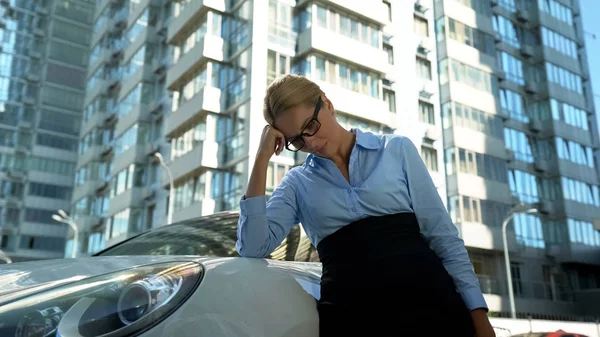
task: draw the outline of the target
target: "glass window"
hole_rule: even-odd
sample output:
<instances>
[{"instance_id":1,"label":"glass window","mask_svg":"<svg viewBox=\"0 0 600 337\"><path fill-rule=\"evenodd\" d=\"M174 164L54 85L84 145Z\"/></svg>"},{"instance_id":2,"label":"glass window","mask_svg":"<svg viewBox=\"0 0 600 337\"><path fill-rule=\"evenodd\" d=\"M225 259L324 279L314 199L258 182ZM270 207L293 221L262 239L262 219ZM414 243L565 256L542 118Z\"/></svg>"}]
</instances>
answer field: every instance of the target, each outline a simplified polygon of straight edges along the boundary
<instances>
[{"instance_id":1,"label":"glass window","mask_svg":"<svg viewBox=\"0 0 600 337\"><path fill-rule=\"evenodd\" d=\"M433 148L422 146L421 149L421 155L426 166L428 170L434 172L438 172L438 161L437 152L438 151Z\"/></svg>"},{"instance_id":2,"label":"glass window","mask_svg":"<svg viewBox=\"0 0 600 337\"><path fill-rule=\"evenodd\" d=\"M431 66L431 62L428 60L418 57L416 58L417 70L417 74L420 78L428 80L432 80Z\"/></svg>"},{"instance_id":3,"label":"glass window","mask_svg":"<svg viewBox=\"0 0 600 337\"><path fill-rule=\"evenodd\" d=\"M416 35L424 37L428 37L429 35L429 30L428 21L425 19L418 16L414 16L414 31Z\"/></svg>"},{"instance_id":4,"label":"glass window","mask_svg":"<svg viewBox=\"0 0 600 337\"><path fill-rule=\"evenodd\" d=\"M390 89L384 88L383 91L383 98L386 103L387 103L388 107L388 111L391 112L395 113L396 111L396 102L395 93L394 91Z\"/></svg>"},{"instance_id":5,"label":"glass window","mask_svg":"<svg viewBox=\"0 0 600 337\"><path fill-rule=\"evenodd\" d=\"M79 26L74 30L72 24L61 20L57 18L53 22L53 30L52 35L59 38L86 46L87 46L91 38L91 31Z\"/></svg>"},{"instance_id":6,"label":"glass window","mask_svg":"<svg viewBox=\"0 0 600 337\"><path fill-rule=\"evenodd\" d=\"M434 107L432 104L424 102L419 100L418 104L419 106L419 120L422 122L427 123L433 125L435 125Z\"/></svg>"},{"instance_id":7,"label":"glass window","mask_svg":"<svg viewBox=\"0 0 600 337\"><path fill-rule=\"evenodd\" d=\"M520 85L524 85L524 81L523 68L522 61L511 55L505 52L498 52L498 59L500 63L501 68L506 74L507 79L516 83Z\"/></svg>"}]
</instances>

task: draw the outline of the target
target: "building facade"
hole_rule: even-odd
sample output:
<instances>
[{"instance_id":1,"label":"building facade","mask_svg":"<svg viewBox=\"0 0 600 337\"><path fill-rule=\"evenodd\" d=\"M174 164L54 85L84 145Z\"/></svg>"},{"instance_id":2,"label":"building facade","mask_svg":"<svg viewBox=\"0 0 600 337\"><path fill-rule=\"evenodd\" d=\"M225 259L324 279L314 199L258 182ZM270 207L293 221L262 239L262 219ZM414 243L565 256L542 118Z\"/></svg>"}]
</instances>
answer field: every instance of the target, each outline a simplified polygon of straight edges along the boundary
<instances>
[{"instance_id":1,"label":"building facade","mask_svg":"<svg viewBox=\"0 0 600 337\"><path fill-rule=\"evenodd\" d=\"M507 228L510 257L517 312L541 315L596 315L580 304L587 290L600 288L600 233L594 230L593 222L600 214L598 167L594 150L598 148L598 130L584 42L584 32L577 0L435 0L435 19L445 162L447 178L448 208L464 239L491 311L509 312L501 226L511 207L519 203L537 204L538 214L517 214Z\"/></svg>"},{"instance_id":2,"label":"building facade","mask_svg":"<svg viewBox=\"0 0 600 337\"><path fill-rule=\"evenodd\" d=\"M377 133L391 133L404 128L422 150L442 195L446 192L442 162L441 122L439 118L437 78L432 11L416 11L413 3L393 8L388 2L377 2L374 7L362 1L224 1L117 1L108 0L96 2L86 92L72 205L73 218L85 233L80 242L81 252L91 253L149 228L166 224L170 214L175 222L238 207L258 145L264 122L262 108L266 86L276 77L290 72L302 74L317 82L335 104L340 122L346 127L357 127ZM285 152L271 161L268 173L268 190L272 190L291 167L301 164L306 156ZM154 155L160 152L172 176L171 180ZM406 55L397 51L408 40L413 50ZM419 86L414 89L397 80L408 77ZM399 99L409 103L400 109L397 103Z\"/></svg>"},{"instance_id":3,"label":"building facade","mask_svg":"<svg viewBox=\"0 0 600 337\"><path fill-rule=\"evenodd\" d=\"M147 229L218 212L237 208L257 151L264 122L262 111L265 89L272 80L286 73L299 73L317 82L334 104L340 124L378 133L395 133L408 136L418 148L444 201L466 244L492 312L508 312L501 225L510 208L519 203L535 203L543 215L517 215L509 227L508 238L518 311L543 315L584 314L577 298L587 289L599 288L600 235L593 230L593 221L599 214L598 173L594 150L599 144L578 2L563 0L419 0L415 1L313 0L182 0L98 0L94 11L90 51L71 212L82 233L79 252L89 254ZM291 167L302 164L305 155L286 152L272 158L267 174L267 194L272 191ZM162 167L155 154L160 153L169 172Z\"/></svg>"},{"instance_id":4,"label":"building facade","mask_svg":"<svg viewBox=\"0 0 600 337\"><path fill-rule=\"evenodd\" d=\"M54 221L52 217L59 209L70 210L81 116L83 105L86 70L94 2L87 0L9 0L0 2L0 168L0 249L15 262L33 259L63 257L68 234L67 225Z\"/></svg>"}]
</instances>

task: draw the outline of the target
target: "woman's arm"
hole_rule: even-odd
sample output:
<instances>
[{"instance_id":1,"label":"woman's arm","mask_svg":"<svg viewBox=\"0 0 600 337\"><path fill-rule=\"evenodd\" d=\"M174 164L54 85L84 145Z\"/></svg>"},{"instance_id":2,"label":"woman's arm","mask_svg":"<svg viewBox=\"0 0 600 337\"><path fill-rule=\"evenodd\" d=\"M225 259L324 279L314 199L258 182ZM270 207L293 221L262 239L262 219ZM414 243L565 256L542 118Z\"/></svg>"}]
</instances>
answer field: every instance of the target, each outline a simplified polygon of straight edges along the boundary
<instances>
[{"instance_id":1,"label":"woman's arm","mask_svg":"<svg viewBox=\"0 0 600 337\"><path fill-rule=\"evenodd\" d=\"M294 175L292 171L287 173L268 201L265 194L266 168L263 172L256 167L263 164L257 161L253 170L252 176L259 175L264 175L265 177L254 177L254 188L249 187L247 193L248 197L244 196L240 202L240 215L238 226L236 249L241 256L248 257L264 257L272 253L288 234L291 228L299 223L295 190L293 186ZM262 183L262 187L258 188L258 183Z\"/></svg>"},{"instance_id":2,"label":"woman's arm","mask_svg":"<svg viewBox=\"0 0 600 337\"><path fill-rule=\"evenodd\" d=\"M402 161L401 165L404 171L411 200L411 206L417 218L423 235L431 248L440 258L443 264L451 276L467 307L471 310L473 319L478 321L474 325L483 327L489 324L486 313L488 309L477 278L463 241L460 237L458 230L452 221L440 197L428 171L414 144L407 137L402 137L400 145L400 157ZM489 334L478 331L478 336L489 336Z\"/></svg>"}]
</instances>

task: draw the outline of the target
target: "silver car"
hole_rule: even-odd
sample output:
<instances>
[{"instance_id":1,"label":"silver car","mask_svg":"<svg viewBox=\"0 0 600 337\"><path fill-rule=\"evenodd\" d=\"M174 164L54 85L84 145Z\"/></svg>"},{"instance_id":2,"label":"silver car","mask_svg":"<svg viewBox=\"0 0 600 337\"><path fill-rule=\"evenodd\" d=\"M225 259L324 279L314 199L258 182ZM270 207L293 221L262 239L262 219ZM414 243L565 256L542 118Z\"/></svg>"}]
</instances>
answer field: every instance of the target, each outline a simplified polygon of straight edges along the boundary
<instances>
[{"instance_id":1,"label":"silver car","mask_svg":"<svg viewBox=\"0 0 600 337\"><path fill-rule=\"evenodd\" d=\"M318 336L318 315L315 304L319 297L321 264L313 261L319 257L300 229L292 233L272 255L265 259L239 258L234 248L238 214L230 211L155 229L129 239L90 257L73 259L36 261L2 265L0 269L0 336L32 337L43 336L77 337L100 336L114 337L121 336L263 336L268 337Z\"/></svg>"}]
</instances>

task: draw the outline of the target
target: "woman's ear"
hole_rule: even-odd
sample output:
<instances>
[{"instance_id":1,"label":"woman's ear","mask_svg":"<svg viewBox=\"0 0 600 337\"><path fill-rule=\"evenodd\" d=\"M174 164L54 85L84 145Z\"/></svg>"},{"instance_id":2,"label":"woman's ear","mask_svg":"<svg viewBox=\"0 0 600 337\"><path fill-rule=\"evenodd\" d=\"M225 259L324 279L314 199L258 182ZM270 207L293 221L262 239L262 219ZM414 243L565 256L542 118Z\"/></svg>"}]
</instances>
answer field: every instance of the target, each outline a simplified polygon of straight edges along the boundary
<instances>
[{"instance_id":1,"label":"woman's ear","mask_svg":"<svg viewBox=\"0 0 600 337\"><path fill-rule=\"evenodd\" d=\"M327 98L325 94L322 94L321 98L324 104L327 108L331 110L332 114L335 115L335 110L332 102Z\"/></svg>"}]
</instances>

